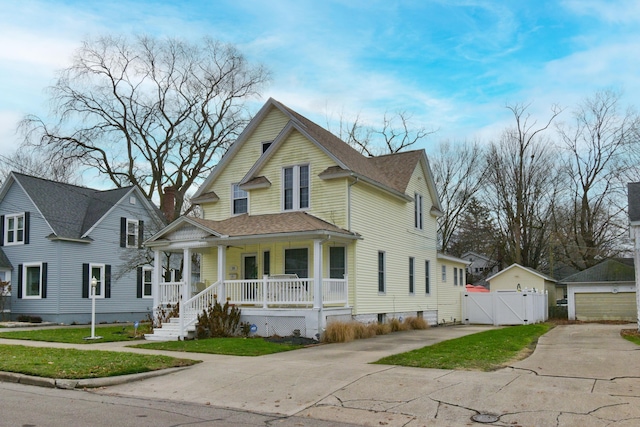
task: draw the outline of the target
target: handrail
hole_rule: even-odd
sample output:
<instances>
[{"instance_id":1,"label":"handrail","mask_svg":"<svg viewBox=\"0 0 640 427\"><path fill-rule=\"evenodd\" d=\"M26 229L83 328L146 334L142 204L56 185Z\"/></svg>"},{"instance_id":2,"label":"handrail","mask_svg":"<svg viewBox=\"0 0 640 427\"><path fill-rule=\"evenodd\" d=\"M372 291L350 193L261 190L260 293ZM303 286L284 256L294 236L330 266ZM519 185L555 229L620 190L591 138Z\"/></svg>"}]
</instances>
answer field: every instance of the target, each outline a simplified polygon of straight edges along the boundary
<instances>
[{"instance_id":1,"label":"handrail","mask_svg":"<svg viewBox=\"0 0 640 427\"><path fill-rule=\"evenodd\" d=\"M213 305L215 298L219 293L219 289L221 285L221 281L218 281L194 296L181 303L179 308L180 316L180 337L183 338L187 336L186 329L190 326L196 323L198 316L211 305Z\"/></svg>"}]
</instances>

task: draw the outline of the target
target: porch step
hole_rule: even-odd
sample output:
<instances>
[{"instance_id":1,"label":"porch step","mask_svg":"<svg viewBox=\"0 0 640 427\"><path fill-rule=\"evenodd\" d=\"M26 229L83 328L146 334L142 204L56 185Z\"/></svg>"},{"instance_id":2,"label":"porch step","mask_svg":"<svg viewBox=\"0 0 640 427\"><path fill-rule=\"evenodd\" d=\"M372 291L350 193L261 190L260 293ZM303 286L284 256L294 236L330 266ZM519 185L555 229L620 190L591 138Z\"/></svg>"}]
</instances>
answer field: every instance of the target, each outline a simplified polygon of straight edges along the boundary
<instances>
[{"instance_id":1,"label":"porch step","mask_svg":"<svg viewBox=\"0 0 640 427\"><path fill-rule=\"evenodd\" d=\"M154 328L154 332L151 334L145 334L145 340L152 341L175 341L179 340L179 330L180 326L179 322L179 318L172 318L167 322L163 323L160 328ZM192 325L186 328L187 333L189 336L194 334L196 329L196 325Z\"/></svg>"}]
</instances>

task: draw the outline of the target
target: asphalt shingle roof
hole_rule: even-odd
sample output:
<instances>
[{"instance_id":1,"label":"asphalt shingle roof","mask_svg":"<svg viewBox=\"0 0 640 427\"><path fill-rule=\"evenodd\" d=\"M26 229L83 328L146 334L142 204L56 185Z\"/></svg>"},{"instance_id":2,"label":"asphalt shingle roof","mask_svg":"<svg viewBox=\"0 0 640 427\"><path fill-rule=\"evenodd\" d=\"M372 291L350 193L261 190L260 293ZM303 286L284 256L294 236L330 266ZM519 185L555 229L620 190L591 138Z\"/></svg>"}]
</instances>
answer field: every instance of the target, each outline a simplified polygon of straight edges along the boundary
<instances>
[{"instance_id":1,"label":"asphalt shingle roof","mask_svg":"<svg viewBox=\"0 0 640 427\"><path fill-rule=\"evenodd\" d=\"M51 227L56 236L66 238L80 238L92 226L133 187L127 187L104 191L53 181L13 172L15 178L33 201Z\"/></svg>"},{"instance_id":2,"label":"asphalt shingle roof","mask_svg":"<svg viewBox=\"0 0 640 427\"><path fill-rule=\"evenodd\" d=\"M608 259L590 268L567 277L560 281L563 283L584 283L607 282L635 282L635 273L634 260L631 258L615 258L613 259Z\"/></svg>"},{"instance_id":3,"label":"asphalt shingle roof","mask_svg":"<svg viewBox=\"0 0 640 427\"><path fill-rule=\"evenodd\" d=\"M190 219L202 225L223 235L232 237L271 234L319 231L329 231L354 236L354 233L348 231L320 219L305 212L298 212L258 215L251 215L245 214L218 221L195 218Z\"/></svg>"}]
</instances>

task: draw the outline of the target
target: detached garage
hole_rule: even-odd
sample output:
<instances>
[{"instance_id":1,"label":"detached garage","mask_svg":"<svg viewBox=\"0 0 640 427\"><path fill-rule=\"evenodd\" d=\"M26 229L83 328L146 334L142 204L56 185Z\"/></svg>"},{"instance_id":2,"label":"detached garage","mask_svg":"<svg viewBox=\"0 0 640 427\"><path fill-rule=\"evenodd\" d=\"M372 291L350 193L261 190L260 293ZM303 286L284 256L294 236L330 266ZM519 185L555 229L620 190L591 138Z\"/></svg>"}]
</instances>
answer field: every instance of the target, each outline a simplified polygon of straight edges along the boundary
<instances>
[{"instance_id":1,"label":"detached garage","mask_svg":"<svg viewBox=\"0 0 640 427\"><path fill-rule=\"evenodd\" d=\"M633 259L619 258L606 260L595 266L561 280L567 287L567 302L569 319L587 321L616 320L633 322L637 321L637 310L635 288L635 275Z\"/></svg>"}]
</instances>

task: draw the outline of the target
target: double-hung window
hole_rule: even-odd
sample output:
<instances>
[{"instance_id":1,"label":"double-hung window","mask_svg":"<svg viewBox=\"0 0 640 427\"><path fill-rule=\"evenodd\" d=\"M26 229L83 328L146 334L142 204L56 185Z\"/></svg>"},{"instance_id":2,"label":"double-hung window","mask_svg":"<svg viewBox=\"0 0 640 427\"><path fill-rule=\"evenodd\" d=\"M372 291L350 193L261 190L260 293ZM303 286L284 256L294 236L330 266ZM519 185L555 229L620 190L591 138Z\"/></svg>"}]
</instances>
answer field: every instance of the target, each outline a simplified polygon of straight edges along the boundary
<instances>
[{"instance_id":1,"label":"double-hung window","mask_svg":"<svg viewBox=\"0 0 640 427\"><path fill-rule=\"evenodd\" d=\"M307 248L301 248L297 249L285 249L285 274L296 274L300 278L308 278L308 252Z\"/></svg>"},{"instance_id":2,"label":"double-hung window","mask_svg":"<svg viewBox=\"0 0 640 427\"><path fill-rule=\"evenodd\" d=\"M152 289L153 271L153 267L143 267L142 284L142 298L152 298Z\"/></svg>"},{"instance_id":3,"label":"double-hung window","mask_svg":"<svg viewBox=\"0 0 640 427\"><path fill-rule=\"evenodd\" d=\"M105 278L105 264L89 264L89 271L90 272L89 279L89 286L90 296L93 296L93 290L92 286L93 278L97 279L96 280L95 295L96 298L104 298L105 294L104 290Z\"/></svg>"},{"instance_id":4,"label":"double-hung window","mask_svg":"<svg viewBox=\"0 0 640 427\"><path fill-rule=\"evenodd\" d=\"M426 294L430 294L430 261L426 259L425 264L425 292Z\"/></svg>"},{"instance_id":5,"label":"double-hung window","mask_svg":"<svg viewBox=\"0 0 640 427\"><path fill-rule=\"evenodd\" d=\"M26 235L26 224L25 213L18 213L20 214L6 215L4 218L4 245L11 245L22 244L26 243L25 237Z\"/></svg>"},{"instance_id":6,"label":"double-hung window","mask_svg":"<svg viewBox=\"0 0 640 427\"><path fill-rule=\"evenodd\" d=\"M309 165L295 165L297 166L288 167L283 169L283 210L299 210L309 208L310 202L309 181Z\"/></svg>"},{"instance_id":7,"label":"double-hung window","mask_svg":"<svg viewBox=\"0 0 640 427\"><path fill-rule=\"evenodd\" d=\"M415 292L415 260L413 257L409 257L409 294L414 294Z\"/></svg>"},{"instance_id":8,"label":"double-hung window","mask_svg":"<svg viewBox=\"0 0 640 427\"><path fill-rule=\"evenodd\" d=\"M385 252L379 251L378 254L378 292L383 294L386 290L386 286L385 257Z\"/></svg>"},{"instance_id":9,"label":"double-hung window","mask_svg":"<svg viewBox=\"0 0 640 427\"><path fill-rule=\"evenodd\" d=\"M442 272L442 282L446 282L446 266L444 265L443 264L441 268Z\"/></svg>"},{"instance_id":10,"label":"double-hung window","mask_svg":"<svg viewBox=\"0 0 640 427\"><path fill-rule=\"evenodd\" d=\"M416 229L423 230L423 196L415 192L414 199L414 225Z\"/></svg>"},{"instance_id":11,"label":"double-hung window","mask_svg":"<svg viewBox=\"0 0 640 427\"><path fill-rule=\"evenodd\" d=\"M21 287L21 296L19 293L19 298L30 299L38 299L47 297L45 289L46 283L46 263L27 263L21 266L19 281L19 287Z\"/></svg>"},{"instance_id":12,"label":"double-hung window","mask_svg":"<svg viewBox=\"0 0 640 427\"><path fill-rule=\"evenodd\" d=\"M140 220L121 217L120 222L121 231L120 238L120 247L127 248L141 248L143 239L144 227L144 221Z\"/></svg>"},{"instance_id":13,"label":"double-hung window","mask_svg":"<svg viewBox=\"0 0 640 427\"><path fill-rule=\"evenodd\" d=\"M458 270L455 266L453 269L454 276L453 274L453 282L454 286L457 286L458 284Z\"/></svg>"},{"instance_id":14,"label":"double-hung window","mask_svg":"<svg viewBox=\"0 0 640 427\"><path fill-rule=\"evenodd\" d=\"M129 219L127 220L126 243L127 248L138 248L138 221Z\"/></svg>"},{"instance_id":15,"label":"double-hung window","mask_svg":"<svg viewBox=\"0 0 640 427\"><path fill-rule=\"evenodd\" d=\"M234 215L243 214L248 212L248 193L240 188L238 184L232 184L232 207Z\"/></svg>"}]
</instances>

